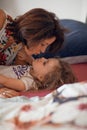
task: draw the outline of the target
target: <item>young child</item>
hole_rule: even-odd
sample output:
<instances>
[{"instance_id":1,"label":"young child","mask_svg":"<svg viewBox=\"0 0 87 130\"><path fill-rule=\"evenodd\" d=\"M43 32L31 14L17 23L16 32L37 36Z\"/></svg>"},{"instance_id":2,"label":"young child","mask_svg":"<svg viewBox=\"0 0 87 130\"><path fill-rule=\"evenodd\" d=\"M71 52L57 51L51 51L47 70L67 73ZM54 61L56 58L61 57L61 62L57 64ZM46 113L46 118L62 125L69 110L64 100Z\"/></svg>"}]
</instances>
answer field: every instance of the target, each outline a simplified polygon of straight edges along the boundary
<instances>
[{"instance_id":1,"label":"young child","mask_svg":"<svg viewBox=\"0 0 87 130\"><path fill-rule=\"evenodd\" d=\"M25 65L7 66L0 66L0 83L1 87L6 87L14 90L21 91L35 90L46 89L53 89L57 88L66 83L72 83L77 81L73 73L69 64L57 58L50 58L48 59L42 58L38 59L37 59L32 62L32 66Z\"/></svg>"}]
</instances>

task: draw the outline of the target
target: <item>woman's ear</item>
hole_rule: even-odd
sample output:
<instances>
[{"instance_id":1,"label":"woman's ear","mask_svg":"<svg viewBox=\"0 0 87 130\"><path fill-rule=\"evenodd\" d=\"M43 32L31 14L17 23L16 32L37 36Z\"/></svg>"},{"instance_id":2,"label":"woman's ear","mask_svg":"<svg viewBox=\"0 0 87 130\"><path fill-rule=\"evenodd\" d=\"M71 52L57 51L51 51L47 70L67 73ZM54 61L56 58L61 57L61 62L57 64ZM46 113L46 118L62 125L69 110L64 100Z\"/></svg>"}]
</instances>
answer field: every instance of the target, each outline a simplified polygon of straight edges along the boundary
<instances>
[{"instance_id":1,"label":"woman's ear","mask_svg":"<svg viewBox=\"0 0 87 130\"><path fill-rule=\"evenodd\" d=\"M33 49L32 48L28 48L26 45L24 47L25 51L28 56L32 56L33 54Z\"/></svg>"},{"instance_id":2,"label":"woman's ear","mask_svg":"<svg viewBox=\"0 0 87 130\"><path fill-rule=\"evenodd\" d=\"M31 55L29 53L29 48L28 50L27 46L24 46L25 51L27 55Z\"/></svg>"}]
</instances>

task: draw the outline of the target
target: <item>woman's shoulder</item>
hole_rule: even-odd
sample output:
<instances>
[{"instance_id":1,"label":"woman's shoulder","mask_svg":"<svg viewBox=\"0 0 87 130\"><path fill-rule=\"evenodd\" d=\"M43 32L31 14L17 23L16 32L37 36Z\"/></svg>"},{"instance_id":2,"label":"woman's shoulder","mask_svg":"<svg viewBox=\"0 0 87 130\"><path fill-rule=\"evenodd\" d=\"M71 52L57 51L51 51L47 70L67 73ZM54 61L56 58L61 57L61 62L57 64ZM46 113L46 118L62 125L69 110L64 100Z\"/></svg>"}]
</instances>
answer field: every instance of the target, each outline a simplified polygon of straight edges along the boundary
<instances>
[{"instance_id":1,"label":"woman's shoulder","mask_svg":"<svg viewBox=\"0 0 87 130\"><path fill-rule=\"evenodd\" d=\"M6 12L5 14L4 10L0 9L0 30L1 30L3 26L6 19Z\"/></svg>"}]
</instances>

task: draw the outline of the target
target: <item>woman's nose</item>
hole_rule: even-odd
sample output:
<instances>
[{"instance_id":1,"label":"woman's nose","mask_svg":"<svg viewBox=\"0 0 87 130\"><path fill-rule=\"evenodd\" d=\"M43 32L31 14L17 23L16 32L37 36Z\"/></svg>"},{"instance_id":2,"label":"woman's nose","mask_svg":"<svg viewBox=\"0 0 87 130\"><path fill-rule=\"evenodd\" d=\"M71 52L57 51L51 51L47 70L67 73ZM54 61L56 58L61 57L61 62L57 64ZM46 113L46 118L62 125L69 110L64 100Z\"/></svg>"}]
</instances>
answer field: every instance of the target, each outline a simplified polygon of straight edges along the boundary
<instances>
[{"instance_id":1,"label":"woman's nose","mask_svg":"<svg viewBox=\"0 0 87 130\"><path fill-rule=\"evenodd\" d=\"M41 50L42 53L44 53L46 49L46 47L43 47Z\"/></svg>"}]
</instances>

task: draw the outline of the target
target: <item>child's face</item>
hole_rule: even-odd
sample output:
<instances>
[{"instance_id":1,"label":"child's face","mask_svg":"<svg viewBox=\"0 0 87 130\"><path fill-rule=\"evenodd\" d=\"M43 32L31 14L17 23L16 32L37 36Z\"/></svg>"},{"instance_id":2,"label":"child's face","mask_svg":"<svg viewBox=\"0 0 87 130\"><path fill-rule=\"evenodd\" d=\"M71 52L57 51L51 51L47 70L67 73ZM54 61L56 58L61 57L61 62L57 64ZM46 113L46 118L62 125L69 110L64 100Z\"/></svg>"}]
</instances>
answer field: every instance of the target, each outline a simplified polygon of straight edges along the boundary
<instances>
[{"instance_id":1,"label":"child's face","mask_svg":"<svg viewBox=\"0 0 87 130\"><path fill-rule=\"evenodd\" d=\"M45 52L46 48L53 43L56 39L55 35L54 37L43 40L39 43L37 45L37 42L35 46L35 43L32 47L28 48L25 48L25 50L27 54L27 55L31 55L35 54L35 55Z\"/></svg>"},{"instance_id":2,"label":"child's face","mask_svg":"<svg viewBox=\"0 0 87 130\"><path fill-rule=\"evenodd\" d=\"M47 59L43 58L38 59L34 60L32 64L32 68L33 76L37 77L40 81L43 80L44 76L48 73L52 71L54 67L59 65L60 67L59 61L58 63L58 59L52 58Z\"/></svg>"}]
</instances>

